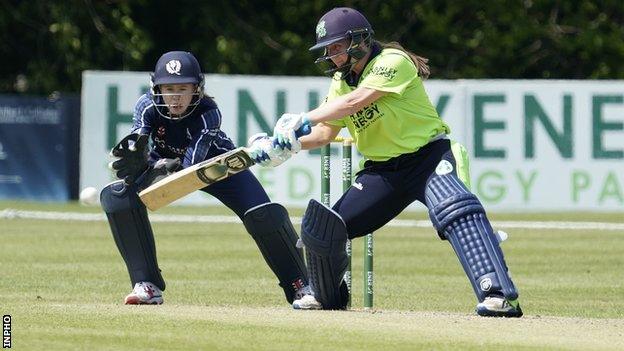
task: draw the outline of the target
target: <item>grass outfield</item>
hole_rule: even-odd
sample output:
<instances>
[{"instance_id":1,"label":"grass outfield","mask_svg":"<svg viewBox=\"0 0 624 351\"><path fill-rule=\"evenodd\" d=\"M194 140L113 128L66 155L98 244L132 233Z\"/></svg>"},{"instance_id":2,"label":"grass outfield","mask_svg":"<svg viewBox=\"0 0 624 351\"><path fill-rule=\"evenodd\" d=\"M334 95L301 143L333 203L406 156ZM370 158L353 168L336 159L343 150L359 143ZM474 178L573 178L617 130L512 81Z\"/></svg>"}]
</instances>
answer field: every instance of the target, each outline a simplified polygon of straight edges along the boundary
<instances>
[{"instance_id":1,"label":"grass outfield","mask_svg":"<svg viewBox=\"0 0 624 351\"><path fill-rule=\"evenodd\" d=\"M375 309L371 311L294 311L286 304L281 290L242 224L186 223L153 223L160 265L168 285L163 306L124 306L121 300L131 289L124 266L104 220L87 222L0 218L0 313L12 315L12 343L15 350L155 350L349 350L353 349L406 350L624 350L624 232L617 230L557 230L519 229L507 230L511 237L502 245L515 282L519 288L525 317L518 319L479 318L474 313L475 299L471 288L448 243L440 241L432 229L387 227L375 234ZM587 221L622 223L622 214L508 214L492 215L493 220ZM76 204L39 204L0 201L0 211L7 208L35 211L57 211L98 213L98 209L82 207ZM354 242L354 307L362 306L362 239ZM221 208L173 208L159 213L209 215L231 213ZM424 213L407 213L401 219L427 219Z\"/></svg>"}]
</instances>

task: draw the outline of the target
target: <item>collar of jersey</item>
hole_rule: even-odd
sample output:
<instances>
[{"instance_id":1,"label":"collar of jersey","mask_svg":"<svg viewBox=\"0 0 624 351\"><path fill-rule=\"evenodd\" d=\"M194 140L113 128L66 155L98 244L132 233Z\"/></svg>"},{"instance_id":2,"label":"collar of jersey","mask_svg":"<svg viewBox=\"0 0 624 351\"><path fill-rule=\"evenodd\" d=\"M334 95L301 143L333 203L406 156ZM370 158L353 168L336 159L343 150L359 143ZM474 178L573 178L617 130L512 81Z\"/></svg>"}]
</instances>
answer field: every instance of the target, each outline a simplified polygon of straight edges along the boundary
<instances>
[{"instance_id":1,"label":"collar of jersey","mask_svg":"<svg viewBox=\"0 0 624 351\"><path fill-rule=\"evenodd\" d=\"M361 74L357 75L353 71L349 71L349 73L345 79L345 81L349 86L356 87L359 83L360 77L361 79ZM379 53L381 53L382 49L378 43L374 42L371 47L371 54L363 67L365 68ZM362 73L364 70L363 68Z\"/></svg>"}]
</instances>

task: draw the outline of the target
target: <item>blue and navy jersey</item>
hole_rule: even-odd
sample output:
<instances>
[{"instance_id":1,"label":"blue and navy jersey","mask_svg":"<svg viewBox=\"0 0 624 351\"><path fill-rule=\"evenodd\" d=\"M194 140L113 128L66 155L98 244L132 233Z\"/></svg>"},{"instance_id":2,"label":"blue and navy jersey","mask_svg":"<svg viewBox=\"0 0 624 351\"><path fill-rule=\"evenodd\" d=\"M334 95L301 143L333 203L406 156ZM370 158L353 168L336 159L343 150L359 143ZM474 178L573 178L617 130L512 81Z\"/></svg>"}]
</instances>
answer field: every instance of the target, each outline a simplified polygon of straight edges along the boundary
<instances>
[{"instance_id":1,"label":"blue and navy jersey","mask_svg":"<svg viewBox=\"0 0 624 351\"><path fill-rule=\"evenodd\" d=\"M132 133L146 134L150 135L152 145L149 157L150 165L162 158L180 158L184 168L210 158L234 148L234 144L228 136L220 129L222 116L214 100L208 97L203 97L191 115L179 120L168 119L160 115L152 100L151 93L146 93L139 98L135 106L133 121Z\"/></svg>"}]
</instances>

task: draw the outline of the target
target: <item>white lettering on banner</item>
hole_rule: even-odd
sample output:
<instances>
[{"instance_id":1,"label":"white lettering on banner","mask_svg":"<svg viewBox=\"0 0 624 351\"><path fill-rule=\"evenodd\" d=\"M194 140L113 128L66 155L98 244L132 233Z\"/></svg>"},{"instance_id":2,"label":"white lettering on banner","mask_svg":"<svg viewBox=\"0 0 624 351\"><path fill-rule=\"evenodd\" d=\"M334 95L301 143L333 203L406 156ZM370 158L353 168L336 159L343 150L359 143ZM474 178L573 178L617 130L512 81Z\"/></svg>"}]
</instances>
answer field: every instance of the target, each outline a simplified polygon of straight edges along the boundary
<instances>
[{"instance_id":1,"label":"white lettering on banner","mask_svg":"<svg viewBox=\"0 0 624 351\"><path fill-rule=\"evenodd\" d=\"M0 124L60 124L60 113L56 108L33 107L16 107L4 106L0 108Z\"/></svg>"},{"instance_id":2,"label":"white lettering on banner","mask_svg":"<svg viewBox=\"0 0 624 351\"><path fill-rule=\"evenodd\" d=\"M487 80L431 81L424 83L432 102L452 127L451 137L465 145L469 153L473 189L489 210L581 210L606 211L621 210L624 202L624 81L601 81ZM327 90L329 79L320 77L258 77L206 75L206 91L217 100L223 116L222 129L239 145L253 133L270 130L281 113L306 111L316 106ZM84 72L83 94L81 182L100 187L111 181L111 174L106 168L110 143L127 132L132 117L133 105L148 83L147 74L142 72ZM252 167L253 171L265 187L272 200L291 206L306 206L308 199L320 197L320 157L318 153L301 152L278 168ZM332 158L332 203L341 196L340 147L334 144ZM216 203L216 199L199 192L176 203L185 204ZM353 161L356 165L359 159L355 151ZM423 208L418 203L412 208Z\"/></svg>"}]
</instances>

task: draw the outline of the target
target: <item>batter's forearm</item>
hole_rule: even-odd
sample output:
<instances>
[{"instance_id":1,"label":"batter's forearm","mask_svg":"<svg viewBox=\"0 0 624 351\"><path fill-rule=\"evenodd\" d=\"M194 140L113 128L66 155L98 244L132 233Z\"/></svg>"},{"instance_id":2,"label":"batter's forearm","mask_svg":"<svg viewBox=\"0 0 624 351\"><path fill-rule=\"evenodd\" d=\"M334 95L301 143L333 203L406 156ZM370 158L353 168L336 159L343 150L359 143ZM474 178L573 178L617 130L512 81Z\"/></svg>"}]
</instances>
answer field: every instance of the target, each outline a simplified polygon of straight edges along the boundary
<instances>
[{"instance_id":1,"label":"batter's forearm","mask_svg":"<svg viewBox=\"0 0 624 351\"><path fill-rule=\"evenodd\" d=\"M327 144L327 143L322 140L311 138L310 138L306 136L299 139L300 143L301 141L301 146L302 150L310 150L318 148L323 146Z\"/></svg>"},{"instance_id":2,"label":"batter's forearm","mask_svg":"<svg viewBox=\"0 0 624 351\"><path fill-rule=\"evenodd\" d=\"M357 104L346 96L342 96L334 100L330 101L307 113L306 116L313 125L323 122L335 120L342 118L358 111L359 109Z\"/></svg>"},{"instance_id":3,"label":"batter's forearm","mask_svg":"<svg viewBox=\"0 0 624 351\"><path fill-rule=\"evenodd\" d=\"M340 119L346 116L356 113L366 106L372 103L387 93L387 92L361 87L345 95L336 98L327 102L306 114L306 118L314 125L322 122Z\"/></svg>"},{"instance_id":4,"label":"batter's forearm","mask_svg":"<svg viewBox=\"0 0 624 351\"><path fill-rule=\"evenodd\" d=\"M333 126L326 124L322 123L313 127L310 134L299 138L303 149L307 150L314 149L321 147L331 142L336 136L340 131L341 127Z\"/></svg>"}]
</instances>

